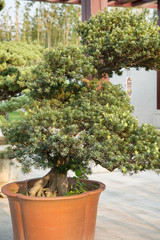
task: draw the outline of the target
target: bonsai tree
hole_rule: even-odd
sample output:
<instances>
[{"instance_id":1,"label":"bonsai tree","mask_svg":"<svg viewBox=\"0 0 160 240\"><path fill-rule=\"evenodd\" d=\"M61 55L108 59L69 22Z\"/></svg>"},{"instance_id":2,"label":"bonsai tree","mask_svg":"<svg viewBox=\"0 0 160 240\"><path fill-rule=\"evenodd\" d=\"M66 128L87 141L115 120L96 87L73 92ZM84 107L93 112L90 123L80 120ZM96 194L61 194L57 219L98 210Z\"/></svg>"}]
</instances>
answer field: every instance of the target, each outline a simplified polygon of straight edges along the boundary
<instances>
[{"instance_id":1,"label":"bonsai tree","mask_svg":"<svg viewBox=\"0 0 160 240\"><path fill-rule=\"evenodd\" d=\"M107 73L111 78L114 72L115 73L121 76L123 68L141 68L156 70L160 70L160 36L159 34L160 28L157 24L157 18L155 17L150 19L149 13L150 12L146 10L142 12L125 9L123 10L115 9L115 10L100 12L95 16L91 16L91 18L86 22L80 22L77 29L81 37L81 41L83 45L86 45L86 54L92 56L94 60L93 63L98 72L99 77L103 76Z\"/></svg>"},{"instance_id":2,"label":"bonsai tree","mask_svg":"<svg viewBox=\"0 0 160 240\"><path fill-rule=\"evenodd\" d=\"M27 87L26 82L30 77L30 73L33 66L38 63L42 57L43 51L43 47L33 44L28 44L23 42L7 41L2 41L0 47L0 114L3 115L8 112L16 110L22 107L29 99L24 95L24 91Z\"/></svg>"},{"instance_id":3,"label":"bonsai tree","mask_svg":"<svg viewBox=\"0 0 160 240\"><path fill-rule=\"evenodd\" d=\"M37 181L28 193L31 196L60 196L66 194L68 190L67 173L70 169L77 173L77 175L84 175L90 172L88 163L91 160L111 171L117 168L124 173L132 173L149 169L157 171L160 169L160 132L150 125L145 125L139 126L137 120L132 116L133 108L130 104L129 98L119 85L115 86L110 83L102 82L100 88L96 88L104 72L110 73L114 72L118 73L123 66L130 67L134 66L138 67L144 66L149 67L149 60L144 57L143 53L143 44L140 52L138 47L133 41L132 52L128 45L124 45L127 49L121 51L123 58L119 59L121 54L115 56L116 48L113 52L112 62L110 58L112 52L106 47L110 37L104 33L108 31L105 21L113 15L117 25L117 15L120 22L124 23L130 20L130 16L125 10L121 16L118 10L114 12L99 13L99 15L91 18L93 26L95 23L94 31L96 31L98 19L102 19L101 24L105 31L100 30L90 38L91 31L85 32L85 27L88 28L88 23L80 24L89 40L82 48L71 46L64 48L61 46L55 50L47 50L44 60L33 70L31 80L27 82L27 86L30 90L29 94L30 102L25 108L25 113L21 121L12 123L7 123L2 128L8 142L13 146L10 150L10 158L16 157L22 165L24 173L29 171L33 165L38 168L50 168L49 173L41 179ZM157 46L153 51L155 56L152 55L152 49L148 52L148 56L152 58L151 68L158 66L159 60L156 54L159 51ZM97 49L93 51L92 38L99 43L98 52L94 53ZM136 19L134 16L143 20L144 13L138 15L130 12L131 18ZM153 46L153 42L159 41L159 35L150 39ZM121 35L125 34L127 30L122 24L122 30ZM100 33L105 35L103 39L98 37ZM107 49L104 54L102 46ZM112 34L112 26L108 33ZM142 27L142 38L143 36L143 25ZM157 32L158 27L153 30ZM135 33L130 35L134 37ZM137 57L135 53L137 48ZM120 64L124 61L124 65ZM129 63L125 60L128 59Z\"/></svg>"},{"instance_id":4,"label":"bonsai tree","mask_svg":"<svg viewBox=\"0 0 160 240\"><path fill-rule=\"evenodd\" d=\"M130 104L129 99L120 86L115 86L110 83L102 83L101 89L97 90L99 80L95 78L89 81L84 78L91 75L96 75L96 71L91 63L93 59L84 55L83 50L73 46L65 48L61 47L55 50L50 50L46 53L44 62L39 64L34 70L32 80L28 85L30 89L30 105L26 106L26 111L21 121L3 126L3 131L8 142L13 146L10 150L11 157L15 157L19 160L23 167L23 171L29 171L32 166L51 169L48 174L41 179L37 181L29 191L29 196L60 196L66 194L68 190L67 173L70 169L78 173L86 174L90 171L88 163L91 160L111 171L116 168L120 169L124 173L128 172L133 173L147 169L158 170L160 167L160 132L150 125L138 126L138 122L132 115L133 108Z\"/></svg>"}]
</instances>

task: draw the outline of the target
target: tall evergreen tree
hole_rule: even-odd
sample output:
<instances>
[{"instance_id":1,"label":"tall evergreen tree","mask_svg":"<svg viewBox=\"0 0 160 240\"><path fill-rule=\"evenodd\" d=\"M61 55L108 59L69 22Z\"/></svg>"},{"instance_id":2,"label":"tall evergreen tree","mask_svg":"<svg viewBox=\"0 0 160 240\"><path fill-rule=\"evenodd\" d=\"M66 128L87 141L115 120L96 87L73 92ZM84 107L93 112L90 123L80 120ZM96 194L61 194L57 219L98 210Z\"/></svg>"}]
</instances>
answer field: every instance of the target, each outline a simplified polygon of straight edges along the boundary
<instances>
[{"instance_id":1,"label":"tall evergreen tree","mask_svg":"<svg viewBox=\"0 0 160 240\"><path fill-rule=\"evenodd\" d=\"M16 41L19 41L20 39L20 35L19 37L20 32L19 25L19 12L20 2L17 0L16 0L15 5L16 3L16 18L15 22L16 30L16 36L15 34L16 38Z\"/></svg>"},{"instance_id":2,"label":"tall evergreen tree","mask_svg":"<svg viewBox=\"0 0 160 240\"><path fill-rule=\"evenodd\" d=\"M21 9L21 1L15 0L15 9L11 10L15 12L15 18L13 18L13 14L6 8L2 13L0 17L1 26L0 31L0 40L11 40L31 42L37 41L37 43L45 47L56 47L60 43L67 45L71 43L79 44L79 38L75 30L75 26L78 20L80 13L80 8L73 5L59 4L44 3L40 3L34 9L34 4L29 2L25 3L23 12Z\"/></svg>"}]
</instances>

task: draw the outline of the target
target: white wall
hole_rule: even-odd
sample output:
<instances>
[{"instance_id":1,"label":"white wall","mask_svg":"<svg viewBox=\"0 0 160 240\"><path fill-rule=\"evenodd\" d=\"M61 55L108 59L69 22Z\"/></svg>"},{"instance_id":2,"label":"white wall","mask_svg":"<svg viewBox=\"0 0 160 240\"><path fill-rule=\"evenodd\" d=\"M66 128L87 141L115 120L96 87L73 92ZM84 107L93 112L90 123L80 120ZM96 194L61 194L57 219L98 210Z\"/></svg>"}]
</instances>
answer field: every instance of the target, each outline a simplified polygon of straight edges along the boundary
<instances>
[{"instance_id":1,"label":"white wall","mask_svg":"<svg viewBox=\"0 0 160 240\"><path fill-rule=\"evenodd\" d=\"M160 112L156 110L157 98L157 89L156 91L157 85L157 72L155 71L146 71L143 69L139 70L131 69L130 71L124 70L123 75L121 76L114 75L112 79L109 80L113 83L116 84L122 83L124 89L126 89L126 80L128 76L130 76L132 80L132 92L131 103L134 107L135 108L134 115L138 118L140 126L143 123L149 123L155 125L156 127L160 127Z\"/></svg>"}]
</instances>

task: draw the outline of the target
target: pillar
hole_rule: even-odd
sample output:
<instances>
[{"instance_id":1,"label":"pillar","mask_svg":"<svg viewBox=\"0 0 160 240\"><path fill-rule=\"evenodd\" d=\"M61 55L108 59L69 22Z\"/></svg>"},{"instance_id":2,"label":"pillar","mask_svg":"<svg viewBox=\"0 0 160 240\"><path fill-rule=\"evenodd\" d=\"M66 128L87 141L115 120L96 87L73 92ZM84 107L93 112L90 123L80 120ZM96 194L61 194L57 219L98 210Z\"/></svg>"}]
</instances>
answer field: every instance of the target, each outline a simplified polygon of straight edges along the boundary
<instances>
[{"instance_id":1,"label":"pillar","mask_svg":"<svg viewBox=\"0 0 160 240\"><path fill-rule=\"evenodd\" d=\"M89 20L89 19L92 14L97 15L95 14L99 11L103 11L105 7L106 9L108 5L108 0L81 0L82 10L82 21L86 21Z\"/></svg>"}]
</instances>

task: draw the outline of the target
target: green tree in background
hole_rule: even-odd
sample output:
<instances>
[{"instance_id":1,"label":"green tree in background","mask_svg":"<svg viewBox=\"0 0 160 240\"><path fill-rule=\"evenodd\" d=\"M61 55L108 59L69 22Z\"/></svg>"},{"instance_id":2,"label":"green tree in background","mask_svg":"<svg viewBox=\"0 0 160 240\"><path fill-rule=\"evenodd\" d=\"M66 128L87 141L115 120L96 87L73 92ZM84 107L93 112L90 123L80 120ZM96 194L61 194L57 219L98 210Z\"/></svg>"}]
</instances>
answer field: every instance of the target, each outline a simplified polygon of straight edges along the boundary
<instances>
[{"instance_id":1,"label":"green tree in background","mask_svg":"<svg viewBox=\"0 0 160 240\"><path fill-rule=\"evenodd\" d=\"M41 3L37 6L32 2L27 2L24 7L24 9L21 9L21 1L15 0L15 9L9 9L5 8L0 17L1 26L0 31L0 40L9 40L26 41L27 43L36 42L41 45L45 47L56 47L60 43L67 45L73 43L79 45L79 38L77 33L75 29L76 24L80 16L80 7L72 5L63 4ZM13 12L15 12L15 19L13 16Z\"/></svg>"},{"instance_id":2,"label":"green tree in background","mask_svg":"<svg viewBox=\"0 0 160 240\"><path fill-rule=\"evenodd\" d=\"M21 42L9 41L4 41L0 43L0 114L4 114L17 109L23 106L27 98L21 92L27 88L26 82L30 76L30 72L34 65L38 64L38 62L42 58L43 52L43 47L39 46L40 45L29 44Z\"/></svg>"},{"instance_id":3,"label":"green tree in background","mask_svg":"<svg viewBox=\"0 0 160 240\"><path fill-rule=\"evenodd\" d=\"M0 0L0 12L4 7L5 5L4 0Z\"/></svg>"},{"instance_id":4,"label":"green tree in background","mask_svg":"<svg viewBox=\"0 0 160 240\"><path fill-rule=\"evenodd\" d=\"M24 41L28 42L32 42L32 34L31 23L32 19L30 15L31 7L33 5L27 4L26 4L24 9L23 20L21 32L21 40Z\"/></svg>"}]
</instances>

